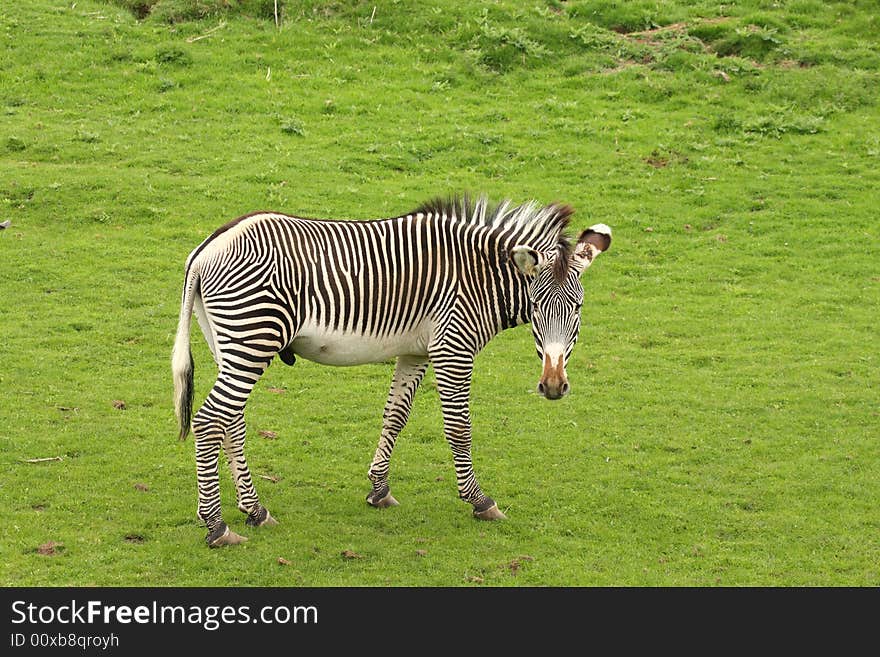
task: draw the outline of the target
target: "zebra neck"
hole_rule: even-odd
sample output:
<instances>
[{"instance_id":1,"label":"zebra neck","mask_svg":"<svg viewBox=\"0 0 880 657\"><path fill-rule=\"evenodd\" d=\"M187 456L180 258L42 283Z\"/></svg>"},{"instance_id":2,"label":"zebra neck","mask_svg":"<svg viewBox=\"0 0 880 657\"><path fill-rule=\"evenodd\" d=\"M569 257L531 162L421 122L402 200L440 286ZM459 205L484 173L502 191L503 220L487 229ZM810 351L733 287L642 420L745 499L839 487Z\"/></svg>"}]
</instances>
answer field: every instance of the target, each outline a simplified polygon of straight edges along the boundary
<instances>
[{"instance_id":1,"label":"zebra neck","mask_svg":"<svg viewBox=\"0 0 880 657\"><path fill-rule=\"evenodd\" d=\"M503 330L531 322L532 306L528 292L528 279L515 267L509 253L518 240L509 236L500 235L496 233L492 249L491 268L495 273L492 287L497 291L497 307L498 331Z\"/></svg>"}]
</instances>

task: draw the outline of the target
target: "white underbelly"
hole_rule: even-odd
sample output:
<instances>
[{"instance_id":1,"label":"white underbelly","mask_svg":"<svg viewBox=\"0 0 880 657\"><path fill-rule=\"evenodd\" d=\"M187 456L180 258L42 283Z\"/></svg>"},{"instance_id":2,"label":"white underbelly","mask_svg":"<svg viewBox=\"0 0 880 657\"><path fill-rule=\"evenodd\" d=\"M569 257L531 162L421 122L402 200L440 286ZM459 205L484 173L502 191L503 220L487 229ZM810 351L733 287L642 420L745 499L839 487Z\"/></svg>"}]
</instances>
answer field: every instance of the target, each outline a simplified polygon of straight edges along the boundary
<instances>
[{"instance_id":1,"label":"white underbelly","mask_svg":"<svg viewBox=\"0 0 880 657\"><path fill-rule=\"evenodd\" d=\"M301 327L291 344L293 350L296 355L311 361L328 365L346 366L382 362L400 355L427 355L427 347L430 337L430 324L426 321L408 333L380 337L333 331L323 327L307 326Z\"/></svg>"}]
</instances>

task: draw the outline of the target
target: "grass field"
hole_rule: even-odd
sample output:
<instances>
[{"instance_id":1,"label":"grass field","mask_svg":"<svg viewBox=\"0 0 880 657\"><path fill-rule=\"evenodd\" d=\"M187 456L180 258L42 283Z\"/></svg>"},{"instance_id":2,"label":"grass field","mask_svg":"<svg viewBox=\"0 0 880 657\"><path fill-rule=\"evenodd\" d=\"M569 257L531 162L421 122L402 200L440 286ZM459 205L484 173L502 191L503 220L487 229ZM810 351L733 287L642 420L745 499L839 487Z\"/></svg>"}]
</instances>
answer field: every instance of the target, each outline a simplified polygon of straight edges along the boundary
<instances>
[{"instance_id":1,"label":"grass field","mask_svg":"<svg viewBox=\"0 0 880 657\"><path fill-rule=\"evenodd\" d=\"M734 3L609 0L284 2L276 25L273 2L25 0L0 5L0 219L12 222L0 235L0 585L61 586L875 586L880 585L880 357L877 350L880 313L880 18L874 1L750 0ZM220 470L226 519L250 541L235 548L208 550L197 520L193 441L177 442L169 364L186 255L226 220L260 208L318 217L362 219L403 214L431 196L465 190L574 205L577 229L602 221L614 229L613 247L586 273L582 336L568 367L573 394L552 404L533 392L541 371L528 326L502 333L478 357L472 396L475 468L483 488L509 517L505 522L478 523L458 497L433 378L428 376L392 460L391 487L402 506L379 512L363 503L392 366L341 368L274 362L248 403L248 457L262 499L281 525L246 532L227 471ZM198 404L213 383L214 364L198 330L193 333Z\"/></svg>"}]
</instances>

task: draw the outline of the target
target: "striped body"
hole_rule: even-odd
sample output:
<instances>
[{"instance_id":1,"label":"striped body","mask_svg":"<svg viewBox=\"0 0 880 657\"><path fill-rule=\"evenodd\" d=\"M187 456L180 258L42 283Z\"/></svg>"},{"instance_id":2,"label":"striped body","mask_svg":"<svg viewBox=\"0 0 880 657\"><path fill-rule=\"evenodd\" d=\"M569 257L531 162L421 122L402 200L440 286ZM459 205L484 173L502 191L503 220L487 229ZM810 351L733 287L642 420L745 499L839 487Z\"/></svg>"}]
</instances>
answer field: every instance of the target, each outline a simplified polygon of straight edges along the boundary
<instances>
[{"instance_id":1,"label":"striped body","mask_svg":"<svg viewBox=\"0 0 880 657\"><path fill-rule=\"evenodd\" d=\"M262 331L255 331L253 322L241 322L246 331L235 331L234 321L216 320L205 337L223 352L225 331L273 354L291 343L296 354L323 364L346 365L380 362L397 355L428 355L428 344L447 327L456 314L468 316L467 346L476 352L500 330L528 321L529 305L524 277L507 264L507 253L516 240L493 232L491 226L466 224L451 217L420 213L393 219L365 222L319 221L262 212L242 219L196 248L188 263L188 270L198 272L207 317L222 317L229 310L239 317L242 303L260 316ZM285 248L267 248L271 243Z\"/></svg>"},{"instance_id":2,"label":"striped body","mask_svg":"<svg viewBox=\"0 0 880 657\"><path fill-rule=\"evenodd\" d=\"M230 531L221 519L216 469L221 444L226 450L236 481L240 508L254 525L269 515L258 502L244 458L244 406L252 388L276 354L289 364L297 356L328 365L352 365L398 359L386 409L382 437L369 473L374 486L368 501L375 506L388 495L387 472L394 441L407 420L412 398L429 362L433 364L443 405L445 433L452 447L461 497L473 504L477 514L495 504L478 487L471 465L468 399L474 357L498 331L532 320L541 255L548 265L557 251L571 211L565 206L510 205L506 202L491 208L483 197L476 202L434 203L402 217L370 221L323 221L270 213L247 215L220 228L191 253L186 265L186 279L173 363L176 386L176 406L184 437L189 429L192 389L192 364L189 349L190 316L194 312L218 365L218 378L205 403L191 420L196 439L199 480L199 514L209 528L209 544ZM519 248L538 255L532 271L511 255ZM562 336L554 334L555 348L571 353ZM582 300L577 270L572 278ZM561 365L562 354L549 359ZM562 287L554 277L549 286Z\"/></svg>"}]
</instances>

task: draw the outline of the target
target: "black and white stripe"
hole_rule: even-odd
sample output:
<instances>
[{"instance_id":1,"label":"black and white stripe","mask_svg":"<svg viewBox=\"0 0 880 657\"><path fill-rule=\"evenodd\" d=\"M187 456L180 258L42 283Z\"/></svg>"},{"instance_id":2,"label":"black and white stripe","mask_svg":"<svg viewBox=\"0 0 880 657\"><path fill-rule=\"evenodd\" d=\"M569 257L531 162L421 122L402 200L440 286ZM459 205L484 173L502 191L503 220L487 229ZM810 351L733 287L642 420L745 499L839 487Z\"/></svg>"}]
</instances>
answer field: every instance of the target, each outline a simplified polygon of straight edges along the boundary
<instances>
[{"instance_id":1,"label":"black and white stripe","mask_svg":"<svg viewBox=\"0 0 880 657\"><path fill-rule=\"evenodd\" d=\"M209 529L208 543L225 544L230 533L221 515L218 476L219 451L222 445L236 482L238 505L253 525L271 519L258 500L244 455L244 408L251 391L276 354L290 364L296 356L332 365L349 365L398 358L385 410L381 438L368 473L373 485L368 501L375 504L389 496L388 467L395 440L407 422L413 397L430 362L433 366L442 403L445 433L452 451L460 495L480 515L495 505L477 483L471 462L470 385L475 355L501 330L533 320L539 356L546 340L561 344L566 361L577 336L583 292L577 275L601 249L580 239L574 249L563 233L573 212L567 205L491 204L484 197L431 202L402 217L368 221L324 221L271 213L248 214L218 229L192 252L187 261L179 324L173 355L175 403L182 439L191 427L195 435L200 517ZM188 336L194 312L218 365L218 378L202 406L192 417L193 369Z\"/></svg>"}]
</instances>

